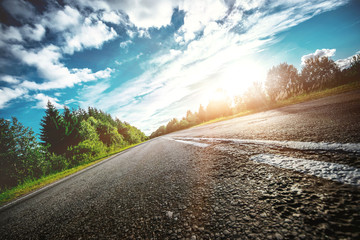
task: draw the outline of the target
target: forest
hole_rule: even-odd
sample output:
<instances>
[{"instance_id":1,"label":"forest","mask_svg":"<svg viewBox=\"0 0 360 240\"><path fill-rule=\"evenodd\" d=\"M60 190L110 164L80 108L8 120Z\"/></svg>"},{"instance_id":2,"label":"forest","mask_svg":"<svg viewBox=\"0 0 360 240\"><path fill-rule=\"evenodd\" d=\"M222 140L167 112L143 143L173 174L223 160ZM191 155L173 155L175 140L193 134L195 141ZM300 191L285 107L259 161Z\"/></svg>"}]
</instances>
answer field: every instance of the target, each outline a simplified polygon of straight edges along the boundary
<instances>
[{"instance_id":1,"label":"forest","mask_svg":"<svg viewBox=\"0 0 360 240\"><path fill-rule=\"evenodd\" d=\"M14 117L10 120L0 118L0 192L25 182L33 180L83 164L90 162L116 152L127 146L145 141L147 138L145 134L135 127L112 116L98 109L89 107L87 111L83 109L71 110L65 106L62 113L49 102L48 102L45 114L41 121L40 136L40 142L32 130L24 126Z\"/></svg>"},{"instance_id":2,"label":"forest","mask_svg":"<svg viewBox=\"0 0 360 240\"><path fill-rule=\"evenodd\" d=\"M218 89L215 95L221 96L211 100L206 107L200 105L198 111L193 113L189 109L185 116L180 120L174 118L165 125L161 126L149 136L153 138L166 134L191 127L217 118L224 117L247 111L257 111L271 108L276 102L288 99L292 97L342 85L353 82L360 81L360 54L353 57L350 67L340 70L334 61L327 57L313 57L306 60L300 72L292 65L286 63L282 63L273 67L268 71L265 83L255 82L241 95L237 96L232 99L222 89Z\"/></svg>"}]
</instances>

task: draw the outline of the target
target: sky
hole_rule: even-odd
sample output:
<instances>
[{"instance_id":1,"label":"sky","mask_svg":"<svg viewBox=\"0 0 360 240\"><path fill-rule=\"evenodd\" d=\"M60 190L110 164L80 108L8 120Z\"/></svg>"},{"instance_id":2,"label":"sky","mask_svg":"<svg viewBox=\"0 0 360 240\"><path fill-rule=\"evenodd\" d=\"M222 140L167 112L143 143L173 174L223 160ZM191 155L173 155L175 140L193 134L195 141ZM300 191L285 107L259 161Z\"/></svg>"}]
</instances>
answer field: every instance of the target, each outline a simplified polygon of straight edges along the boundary
<instances>
[{"instance_id":1,"label":"sky","mask_svg":"<svg viewBox=\"0 0 360 240\"><path fill-rule=\"evenodd\" d=\"M46 103L50 100L59 110L65 106L72 108L97 107L149 134L174 117L180 118L185 115L187 110L197 111L200 104L205 106L219 88L223 89L231 96L240 95L254 81L265 82L267 71L272 67L284 62L292 64L300 71L304 60L313 56L329 56L342 68L346 68L352 56L360 52L360 0L318 0L314 1L294 0L198 0L64 0L58 1L26 0L1 0L0 8L0 118L10 119L12 115L39 134L40 122L45 113Z\"/></svg>"}]
</instances>

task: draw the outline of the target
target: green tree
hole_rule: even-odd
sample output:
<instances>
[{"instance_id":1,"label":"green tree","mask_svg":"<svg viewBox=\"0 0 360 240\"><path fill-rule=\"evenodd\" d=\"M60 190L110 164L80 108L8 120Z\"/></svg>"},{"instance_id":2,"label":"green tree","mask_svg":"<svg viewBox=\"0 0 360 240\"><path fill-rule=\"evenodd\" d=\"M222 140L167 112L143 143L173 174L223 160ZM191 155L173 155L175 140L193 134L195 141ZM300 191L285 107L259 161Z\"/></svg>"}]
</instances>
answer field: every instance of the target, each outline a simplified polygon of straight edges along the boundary
<instances>
[{"instance_id":1,"label":"green tree","mask_svg":"<svg viewBox=\"0 0 360 240\"><path fill-rule=\"evenodd\" d=\"M47 106L47 108L45 112L45 116L42 119L40 125L41 126L40 131L41 131L40 138L44 146L48 147L48 150L56 154L62 154L65 152L61 143L63 139L61 139L65 136L59 133L63 133L63 126L61 122L62 121L61 116L59 112L50 101L48 101Z\"/></svg>"},{"instance_id":2,"label":"green tree","mask_svg":"<svg viewBox=\"0 0 360 240\"><path fill-rule=\"evenodd\" d=\"M108 146L115 145L120 145L123 141L123 140L122 136L118 133L117 129L110 124L111 123L100 121L98 121L98 123L96 127L97 131L98 134L101 141Z\"/></svg>"},{"instance_id":3,"label":"green tree","mask_svg":"<svg viewBox=\"0 0 360 240\"><path fill-rule=\"evenodd\" d=\"M15 186L18 183L26 179L36 177L42 175L42 164L44 160L44 152L37 141L33 131L31 129L24 127L14 116L11 121L1 118L0 121L0 188Z\"/></svg>"},{"instance_id":4,"label":"green tree","mask_svg":"<svg viewBox=\"0 0 360 240\"><path fill-rule=\"evenodd\" d=\"M155 131L150 135L150 138L153 138L166 134L166 127L163 125L161 126Z\"/></svg>"},{"instance_id":5,"label":"green tree","mask_svg":"<svg viewBox=\"0 0 360 240\"><path fill-rule=\"evenodd\" d=\"M360 81L360 54L353 56L353 57L349 68L343 70L342 73L343 77L346 82L359 81Z\"/></svg>"},{"instance_id":6,"label":"green tree","mask_svg":"<svg viewBox=\"0 0 360 240\"><path fill-rule=\"evenodd\" d=\"M301 72L301 80L303 85L304 90L307 92L333 86L336 84L336 77L339 72L339 68L334 61L327 57L320 57L316 57L308 58L305 62L305 64Z\"/></svg>"},{"instance_id":7,"label":"green tree","mask_svg":"<svg viewBox=\"0 0 360 240\"><path fill-rule=\"evenodd\" d=\"M169 122L166 127L166 132L169 133L179 130L179 121L175 118L174 118L170 121Z\"/></svg>"}]
</instances>

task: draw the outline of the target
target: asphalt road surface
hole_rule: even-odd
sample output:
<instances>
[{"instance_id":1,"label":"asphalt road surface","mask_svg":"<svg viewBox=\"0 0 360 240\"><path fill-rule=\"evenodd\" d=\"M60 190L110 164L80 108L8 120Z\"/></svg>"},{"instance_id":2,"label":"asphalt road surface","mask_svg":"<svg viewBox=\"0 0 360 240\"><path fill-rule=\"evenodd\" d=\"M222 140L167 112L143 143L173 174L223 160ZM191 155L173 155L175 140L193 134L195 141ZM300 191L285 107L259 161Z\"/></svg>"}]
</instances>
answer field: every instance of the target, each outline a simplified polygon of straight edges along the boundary
<instances>
[{"instance_id":1,"label":"asphalt road surface","mask_svg":"<svg viewBox=\"0 0 360 240\"><path fill-rule=\"evenodd\" d=\"M304 103L178 132L154 139L127 151L99 165L58 184L32 197L0 211L0 239L7 239L360 239L360 90Z\"/></svg>"}]
</instances>

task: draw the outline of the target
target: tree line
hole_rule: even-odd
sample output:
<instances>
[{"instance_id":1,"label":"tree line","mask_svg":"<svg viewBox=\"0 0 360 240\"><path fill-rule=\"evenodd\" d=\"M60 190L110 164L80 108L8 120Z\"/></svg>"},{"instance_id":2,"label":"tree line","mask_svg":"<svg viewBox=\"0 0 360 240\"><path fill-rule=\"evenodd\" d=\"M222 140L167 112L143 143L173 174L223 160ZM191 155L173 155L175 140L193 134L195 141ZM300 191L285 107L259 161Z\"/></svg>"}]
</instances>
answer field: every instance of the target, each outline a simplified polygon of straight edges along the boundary
<instances>
[{"instance_id":1,"label":"tree line","mask_svg":"<svg viewBox=\"0 0 360 240\"><path fill-rule=\"evenodd\" d=\"M268 71L265 83L255 82L243 94L230 99L230 97L225 97L211 100L206 107L200 106L198 111L194 113L188 110L185 117L180 120L174 118L165 125L161 126L150 135L150 139L156 137L179 130L185 129L216 118L223 117L246 111L265 109L271 106L275 103L295 96L338 86L356 81L360 81L360 54L353 57L349 68L341 70L333 60L327 57L313 57L306 59L299 73L296 67L287 63L282 63L273 67Z\"/></svg>"},{"instance_id":2,"label":"tree line","mask_svg":"<svg viewBox=\"0 0 360 240\"><path fill-rule=\"evenodd\" d=\"M45 114L41 121L40 136L40 141L38 141L33 131L29 128L25 127L14 117L10 120L0 118L0 190L2 191L15 186L28 180L32 180L79 165L98 159L129 145L144 141L148 138L143 132L126 122L123 122L116 118L115 119L109 114L95 108L90 107L86 110L80 108L75 110L71 110L65 106L62 113L49 102L48 102Z\"/></svg>"}]
</instances>

